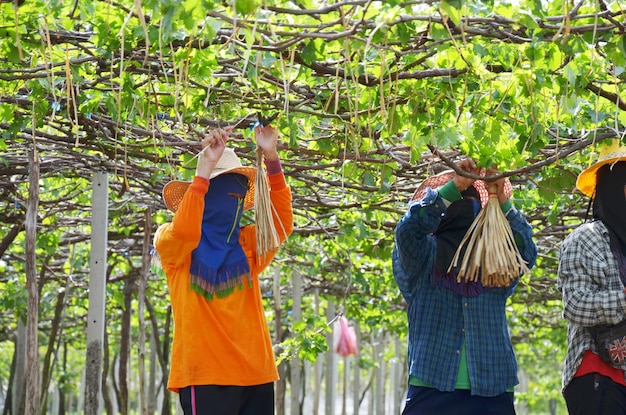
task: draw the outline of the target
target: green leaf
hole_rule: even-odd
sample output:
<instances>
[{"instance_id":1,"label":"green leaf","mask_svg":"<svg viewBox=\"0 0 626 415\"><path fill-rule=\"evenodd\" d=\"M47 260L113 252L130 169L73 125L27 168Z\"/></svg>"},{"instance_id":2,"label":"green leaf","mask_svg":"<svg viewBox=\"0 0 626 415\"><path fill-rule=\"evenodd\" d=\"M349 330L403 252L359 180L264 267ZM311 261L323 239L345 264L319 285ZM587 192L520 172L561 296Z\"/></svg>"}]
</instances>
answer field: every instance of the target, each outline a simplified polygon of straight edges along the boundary
<instances>
[{"instance_id":1,"label":"green leaf","mask_svg":"<svg viewBox=\"0 0 626 415\"><path fill-rule=\"evenodd\" d=\"M321 39L312 39L305 43L305 46L302 51L302 57L305 62L309 65L318 60L322 59L325 46L325 42Z\"/></svg>"},{"instance_id":2,"label":"green leaf","mask_svg":"<svg viewBox=\"0 0 626 415\"><path fill-rule=\"evenodd\" d=\"M528 29L534 29L539 27L534 14L532 14L525 10L520 10L519 13L519 19L521 24Z\"/></svg>"},{"instance_id":3,"label":"green leaf","mask_svg":"<svg viewBox=\"0 0 626 415\"><path fill-rule=\"evenodd\" d=\"M441 9L443 15L449 17L455 25L459 25L461 21L462 15L461 9L463 4L463 0L442 0L440 5Z\"/></svg>"},{"instance_id":4,"label":"green leaf","mask_svg":"<svg viewBox=\"0 0 626 415\"><path fill-rule=\"evenodd\" d=\"M254 13L258 9L261 4L261 0L235 0L235 9L237 13L244 15L248 15Z\"/></svg>"},{"instance_id":5,"label":"green leaf","mask_svg":"<svg viewBox=\"0 0 626 415\"><path fill-rule=\"evenodd\" d=\"M433 23L429 26L430 28L430 36L435 40L442 40L450 38L450 35L448 30L443 25L435 23ZM446 46L442 46L443 49Z\"/></svg>"},{"instance_id":6,"label":"green leaf","mask_svg":"<svg viewBox=\"0 0 626 415\"><path fill-rule=\"evenodd\" d=\"M16 42L12 42L5 45L5 46L8 50L2 53L7 58L9 62L14 63L16 64L20 62L20 56L18 47Z\"/></svg>"}]
</instances>

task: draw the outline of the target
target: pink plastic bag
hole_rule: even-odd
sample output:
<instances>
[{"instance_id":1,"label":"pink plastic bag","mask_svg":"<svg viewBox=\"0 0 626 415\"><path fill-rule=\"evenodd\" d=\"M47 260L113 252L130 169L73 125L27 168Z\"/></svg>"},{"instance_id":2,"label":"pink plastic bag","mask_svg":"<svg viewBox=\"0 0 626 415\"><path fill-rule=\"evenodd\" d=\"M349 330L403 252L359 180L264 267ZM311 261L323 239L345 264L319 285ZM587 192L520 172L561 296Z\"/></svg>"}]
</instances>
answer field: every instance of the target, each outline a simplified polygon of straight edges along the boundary
<instances>
[{"instance_id":1,"label":"pink plastic bag","mask_svg":"<svg viewBox=\"0 0 626 415\"><path fill-rule=\"evenodd\" d=\"M357 340L354 328L348 325L348 320L341 315L334 324L334 349L340 356L346 357L349 355L358 355Z\"/></svg>"}]
</instances>

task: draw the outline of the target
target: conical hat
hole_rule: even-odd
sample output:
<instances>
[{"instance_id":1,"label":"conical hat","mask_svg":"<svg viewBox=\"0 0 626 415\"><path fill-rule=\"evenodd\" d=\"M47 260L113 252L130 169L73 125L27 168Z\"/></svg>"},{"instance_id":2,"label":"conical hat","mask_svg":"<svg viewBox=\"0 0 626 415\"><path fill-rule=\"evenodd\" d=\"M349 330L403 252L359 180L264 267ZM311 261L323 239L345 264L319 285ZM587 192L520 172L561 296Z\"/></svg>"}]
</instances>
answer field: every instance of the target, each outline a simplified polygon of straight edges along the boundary
<instances>
[{"instance_id":1,"label":"conical hat","mask_svg":"<svg viewBox=\"0 0 626 415\"><path fill-rule=\"evenodd\" d=\"M210 177L210 179L226 173L236 173L244 175L248 178L248 189L244 199L244 209L249 209L254 206L254 193L256 174L257 170L252 167L244 167L233 149L227 147L217 163ZM173 212L177 211L179 205L182 200L184 195L192 181L186 181L174 180L167 183L164 187L162 193L165 204L168 209Z\"/></svg>"},{"instance_id":2,"label":"conical hat","mask_svg":"<svg viewBox=\"0 0 626 415\"><path fill-rule=\"evenodd\" d=\"M436 190L443 186L455 177L456 173L452 170L447 170L428 178L421 183L415 191L411 199L412 200L419 200L423 198L426 192L426 188L431 188ZM489 193L485 183L483 180L477 180L471 185L479 192L482 207L486 205L489 199ZM508 177L505 181L504 191L507 197L511 198L512 188Z\"/></svg>"},{"instance_id":3,"label":"conical hat","mask_svg":"<svg viewBox=\"0 0 626 415\"><path fill-rule=\"evenodd\" d=\"M626 146L620 143L620 140L616 139L606 141L600 148L597 161L579 174L576 184L577 188L586 196L593 197L596 186L596 173L599 168L606 164L613 163L619 161L626 161Z\"/></svg>"}]
</instances>

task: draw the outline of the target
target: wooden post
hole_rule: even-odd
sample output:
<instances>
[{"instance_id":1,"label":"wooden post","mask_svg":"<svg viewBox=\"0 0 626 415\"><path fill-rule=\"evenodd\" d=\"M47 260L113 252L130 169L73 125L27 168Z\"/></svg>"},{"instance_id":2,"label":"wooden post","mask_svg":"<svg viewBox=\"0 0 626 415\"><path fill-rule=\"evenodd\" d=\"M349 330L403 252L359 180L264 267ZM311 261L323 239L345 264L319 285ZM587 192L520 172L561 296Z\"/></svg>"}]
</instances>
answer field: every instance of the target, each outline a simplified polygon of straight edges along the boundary
<instances>
[{"instance_id":1,"label":"wooden post","mask_svg":"<svg viewBox=\"0 0 626 415\"><path fill-rule=\"evenodd\" d=\"M157 400L156 383L157 361L157 351L158 343L155 336L152 333L149 335L150 349L149 379L148 383L147 392L148 401L147 412L152 415L157 411Z\"/></svg>"},{"instance_id":2,"label":"wooden post","mask_svg":"<svg viewBox=\"0 0 626 415\"><path fill-rule=\"evenodd\" d=\"M302 384L301 379L301 359L296 355L291 361L291 401L290 405L291 409L291 415L300 415L300 392ZM292 275L292 315L293 323L299 322L301 320L302 308L302 276L298 271L294 271Z\"/></svg>"},{"instance_id":3,"label":"wooden post","mask_svg":"<svg viewBox=\"0 0 626 415\"><path fill-rule=\"evenodd\" d=\"M347 415L347 404L349 384L349 380L350 374L349 369L351 362L351 356L346 356L343 360L342 386L342 402L341 415Z\"/></svg>"},{"instance_id":4,"label":"wooden post","mask_svg":"<svg viewBox=\"0 0 626 415\"><path fill-rule=\"evenodd\" d=\"M26 346L27 340L26 319L22 316L18 316L17 323L17 332L15 342L14 361L15 359L15 371L11 397L12 409L13 414L25 413L25 396L26 374Z\"/></svg>"},{"instance_id":5,"label":"wooden post","mask_svg":"<svg viewBox=\"0 0 626 415\"><path fill-rule=\"evenodd\" d=\"M359 415L360 383L360 368L357 361L359 355L354 356L354 360L353 369L354 371L352 387L353 404L353 408L352 415ZM357 343L361 349L361 340L360 325L355 320L354 324L355 332L357 336Z\"/></svg>"},{"instance_id":6,"label":"wooden post","mask_svg":"<svg viewBox=\"0 0 626 415\"><path fill-rule=\"evenodd\" d=\"M89 304L87 326L87 349L85 371L84 415L98 415L102 381L102 355L104 339L105 307L107 231L108 223L108 173L95 173L93 180L92 223L89 292Z\"/></svg>"},{"instance_id":7,"label":"wooden post","mask_svg":"<svg viewBox=\"0 0 626 415\"><path fill-rule=\"evenodd\" d=\"M280 344L282 341L283 332L282 323L282 300L280 288L280 266L274 266L273 287L274 299L275 321L275 344ZM276 403L275 410L276 415L285 415L285 391L286 387L285 374L285 362L283 361L278 367L280 379L276 382L275 405Z\"/></svg>"},{"instance_id":8,"label":"wooden post","mask_svg":"<svg viewBox=\"0 0 626 415\"><path fill-rule=\"evenodd\" d=\"M376 340L374 348L374 361L378 361L378 365L375 370L374 399L375 408L374 413L379 414L384 413L384 398L385 394L384 389L385 363L383 353L384 349L384 335L381 330L376 333Z\"/></svg>"},{"instance_id":9,"label":"wooden post","mask_svg":"<svg viewBox=\"0 0 626 415\"><path fill-rule=\"evenodd\" d=\"M396 357L393 364L394 369L392 394L393 402L392 413L400 414L402 411L403 399L406 393L404 385L406 384L406 380L404 376L404 361L403 359L404 351L398 335L394 335L394 353Z\"/></svg>"},{"instance_id":10,"label":"wooden post","mask_svg":"<svg viewBox=\"0 0 626 415\"><path fill-rule=\"evenodd\" d=\"M148 401L153 399L148 399L146 388L146 372L145 368L146 344L145 306L145 293L147 286L147 282L150 271L151 257L150 258L151 242L152 215L150 207L145 211L144 234L142 252L142 270L138 285L138 320L139 324L138 355L139 396L140 402L140 415L148 415Z\"/></svg>"},{"instance_id":11,"label":"wooden post","mask_svg":"<svg viewBox=\"0 0 626 415\"><path fill-rule=\"evenodd\" d=\"M38 332L38 312L39 294L37 280L36 257L36 240L38 216L39 194L39 164L36 145L33 150L29 151L29 195L25 223L26 239L25 252L26 285L28 296L28 306L26 324L27 335L26 354L26 389L25 414L34 415L38 414L39 386L39 355Z\"/></svg>"},{"instance_id":12,"label":"wooden post","mask_svg":"<svg viewBox=\"0 0 626 415\"><path fill-rule=\"evenodd\" d=\"M318 358L314 364L314 380L313 415L319 415L319 408L321 392L322 362L322 355L320 354ZM314 292L315 294L315 316L319 318L320 312L320 303L319 288L315 288Z\"/></svg>"},{"instance_id":13,"label":"wooden post","mask_svg":"<svg viewBox=\"0 0 626 415\"><path fill-rule=\"evenodd\" d=\"M523 369L519 369L518 372L519 384L516 389L522 394L528 393L529 385L529 377L527 373ZM527 415L529 412L528 403L526 399L522 400L517 399L517 404L515 408L517 414L522 415Z\"/></svg>"},{"instance_id":14,"label":"wooden post","mask_svg":"<svg viewBox=\"0 0 626 415\"><path fill-rule=\"evenodd\" d=\"M335 415L335 403L336 379L337 365L335 353L333 349L334 336L334 328L327 336L327 340L329 347L328 351L326 353L326 367L325 372L326 376L325 389L325 415ZM335 316L335 308L333 303L329 302L326 312L327 321L331 321Z\"/></svg>"}]
</instances>

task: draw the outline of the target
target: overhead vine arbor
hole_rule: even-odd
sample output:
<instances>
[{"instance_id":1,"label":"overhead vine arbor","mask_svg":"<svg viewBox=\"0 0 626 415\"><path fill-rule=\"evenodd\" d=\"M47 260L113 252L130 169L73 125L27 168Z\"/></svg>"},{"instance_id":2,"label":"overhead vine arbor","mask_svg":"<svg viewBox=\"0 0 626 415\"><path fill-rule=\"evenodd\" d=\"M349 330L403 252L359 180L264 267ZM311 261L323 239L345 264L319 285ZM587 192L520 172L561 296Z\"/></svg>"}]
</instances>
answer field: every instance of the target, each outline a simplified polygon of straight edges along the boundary
<instances>
[{"instance_id":1,"label":"overhead vine arbor","mask_svg":"<svg viewBox=\"0 0 626 415\"><path fill-rule=\"evenodd\" d=\"M626 132L626 10L622 1L397 1L296 1L224 0L73 1L5 0L0 9L0 346L16 337L16 316L26 316L25 223L29 191L29 156L39 164L36 253L40 344L50 344L55 353L83 344L89 257L91 180L96 171L110 174L107 317L112 359L125 349L117 330L125 329L142 269L146 223L150 233L169 218L159 193L169 179L192 177L201 134L209 128L238 124L232 146L247 163L255 163L255 147L248 125L266 117L281 131L280 154L294 196L295 232L276 259L283 272L283 294L288 296L291 271L304 275L304 295L316 292L360 323L364 339L379 328L403 334L403 305L391 275L390 259L394 227L415 187L428 175L450 166L460 156L471 156L483 167L495 165L513 182L515 204L524 211L534 226L541 257L512 300L512 330L522 368L540 371L530 363L545 356L552 368L547 395L558 395L558 367L564 344L564 326L554 282L558 244L569 231L584 220L587 201L574 189L575 176L593 160L592 145L608 138L624 139ZM151 274L146 291L150 326L159 333L161 366L167 367L168 310L165 284L161 277ZM68 373L81 374L74 362L43 356L40 370L63 366ZM12 359L13 348L0 347L5 362ZM324 325L323 317L304 316L315 324ZM0 364L0 380L10 371ZM297 340L292 352L303 351ZM311 346L314 357L322 346Z\"/></svg>"}]
</instances>

